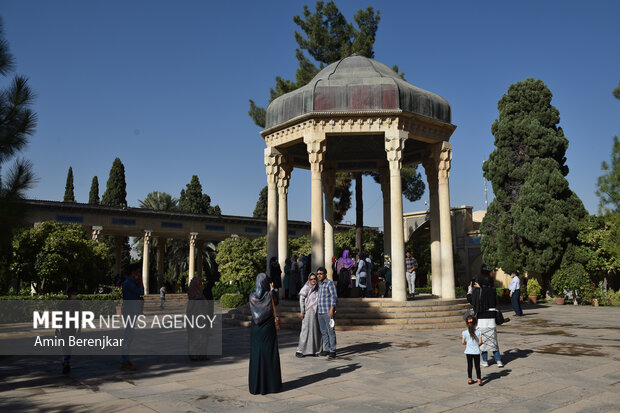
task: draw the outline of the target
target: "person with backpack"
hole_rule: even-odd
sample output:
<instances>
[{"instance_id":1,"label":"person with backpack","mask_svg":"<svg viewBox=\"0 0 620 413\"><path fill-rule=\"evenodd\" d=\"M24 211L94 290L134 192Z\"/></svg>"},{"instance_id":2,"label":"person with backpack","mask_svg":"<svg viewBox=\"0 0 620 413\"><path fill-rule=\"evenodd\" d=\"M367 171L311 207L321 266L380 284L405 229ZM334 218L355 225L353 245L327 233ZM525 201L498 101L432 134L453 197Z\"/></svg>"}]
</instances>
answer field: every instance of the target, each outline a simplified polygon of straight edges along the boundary
<instances>
[{"instance_id":1,"label":"person with backpack","mask_svg":"<svg viewBox=\"0 0 620 413\"><path fill-rule=\"evenodd\" d=\"M339 297L349 297L352 286L351 276L352 274L352 270L355 264L354 260L349 257L349 250L345 249L342 254L342 255L337 261L336 266L338 277L338 290L337 292Z\"/></svg>"}]
</instances>

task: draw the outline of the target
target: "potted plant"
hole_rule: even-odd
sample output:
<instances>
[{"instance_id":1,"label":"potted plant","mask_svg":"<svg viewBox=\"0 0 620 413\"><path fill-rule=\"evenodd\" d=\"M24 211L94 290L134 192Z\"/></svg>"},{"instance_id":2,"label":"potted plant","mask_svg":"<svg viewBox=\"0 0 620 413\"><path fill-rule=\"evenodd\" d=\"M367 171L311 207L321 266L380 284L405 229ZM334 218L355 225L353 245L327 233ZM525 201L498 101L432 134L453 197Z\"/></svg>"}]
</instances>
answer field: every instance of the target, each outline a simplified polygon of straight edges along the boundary
<instances>
[{"instance_id":1,"label":"potted plant","mask_svg":"<svg viewBox=\"0 0 620 413\"><path fill-rule=\"evenodd\" d=\"M537 298L540 294L542 290L542 288L536 278L532 278L528 280L527 287L527 292L529 300L534 304L538 303L537 302Z\"/></svg>"},{"instance_id":2,"label":"potted plant","mask_svg":"<svg viewBox=\"0 0 620 413\"><path fill-rule=\"evenodd\" d=\"M574 298L573 303L577 306L577 291L581 292L580 297L584 296L583 291L584 287L590 285L590 279L582 264L578 263L573 263L556 271L552 277L551 282L552 286L556 293L561 294L561 298L564 299L564 291L571 291Z\"/></svg>"}]
</instances>

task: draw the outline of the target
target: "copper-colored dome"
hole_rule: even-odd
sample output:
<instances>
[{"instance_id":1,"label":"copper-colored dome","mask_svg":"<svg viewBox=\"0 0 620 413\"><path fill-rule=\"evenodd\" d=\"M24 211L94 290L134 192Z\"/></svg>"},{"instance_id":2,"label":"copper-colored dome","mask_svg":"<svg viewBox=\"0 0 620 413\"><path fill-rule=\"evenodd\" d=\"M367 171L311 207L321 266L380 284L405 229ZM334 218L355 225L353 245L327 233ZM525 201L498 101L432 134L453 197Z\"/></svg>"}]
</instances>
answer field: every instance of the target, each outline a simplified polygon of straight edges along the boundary
<instances>
[{"instance_id":1,"label":"copper-colored dome","mask_svg":"<svg viewBox=\"0 0 620 413\"><path fill-rule=\"evenodd\" d=\"M421 115L447 123L451 123L451 112L449 103L438 95L419 88L400 78L394 71L384 64L369 58L353 55L331 64L324 68L305 86L277 98L268 106L266 114L266 129L271 128L301 115L313 112L335 112L397 110Z\"/></svg>"}]
</instances>

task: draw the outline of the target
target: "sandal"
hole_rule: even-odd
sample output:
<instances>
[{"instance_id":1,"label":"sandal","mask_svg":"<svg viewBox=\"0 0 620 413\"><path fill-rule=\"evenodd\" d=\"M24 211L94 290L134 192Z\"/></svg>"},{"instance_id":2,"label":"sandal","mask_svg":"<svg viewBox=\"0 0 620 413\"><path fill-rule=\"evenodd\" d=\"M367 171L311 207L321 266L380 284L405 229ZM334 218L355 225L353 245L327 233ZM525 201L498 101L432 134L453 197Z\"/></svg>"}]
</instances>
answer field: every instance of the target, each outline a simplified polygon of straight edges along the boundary
<instances>
[{"instance_id":1,"label":"sandal","mask_svg":"<svg viewBox=\"0 0 620 413\"><path fill-rule=\"evenodd\" d=\"M478 384L479 386L483 386L483 381L480 379L478 379Z\"/></svg>"},{"instance_id":2,"label":"sandal","mask_svg":"<svg viewBox=\"0 0 620 413\"><path fill-rule=\"evenodd\" d=\"M474 380L473 381L470 377L468 380L468 384L470 385L475 383Z\"/></svg>"}]
</instances>

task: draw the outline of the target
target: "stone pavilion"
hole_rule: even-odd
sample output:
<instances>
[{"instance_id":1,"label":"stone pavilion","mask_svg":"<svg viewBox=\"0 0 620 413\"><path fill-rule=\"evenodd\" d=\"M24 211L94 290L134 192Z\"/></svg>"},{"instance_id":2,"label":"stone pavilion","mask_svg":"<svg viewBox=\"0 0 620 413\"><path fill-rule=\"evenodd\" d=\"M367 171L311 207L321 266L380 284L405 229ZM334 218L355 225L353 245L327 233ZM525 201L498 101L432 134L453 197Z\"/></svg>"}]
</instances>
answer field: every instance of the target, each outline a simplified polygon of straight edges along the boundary
<instances>
[{"instance_id":1,"label":"stone pavilion","mask_svg":"<svg viewBox=\"0 0 620 413\"><path fill-rule=\"evenodd\" d=\"M331 258L334 254L334 236L333 201L335 174L339 171L379 171L383 198L385 253L390 254L392 265L392 296L394 301L406 301L406 294L401 167L422 163L426 173L430 196L432 279L432 293L447 299L455 298L449 190L449 175L452 153L449 139L456 127L451 122L451 107L444 98L410 84L384 64L369 58L353 55L326 66L306 85L271 102L266 111L266 128L260 132L266 144L264 155L268 185L267 260L276 255L282 267L287 256L288 217L287 194L293 168L311 169L311 229L312 269L323 266L331 272Z\"/></svg>"}]
</instances>

